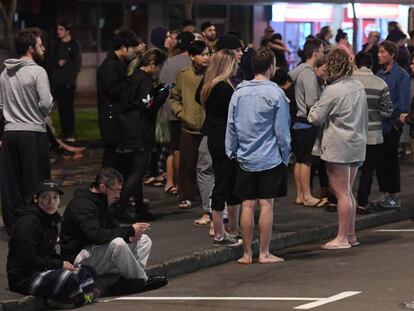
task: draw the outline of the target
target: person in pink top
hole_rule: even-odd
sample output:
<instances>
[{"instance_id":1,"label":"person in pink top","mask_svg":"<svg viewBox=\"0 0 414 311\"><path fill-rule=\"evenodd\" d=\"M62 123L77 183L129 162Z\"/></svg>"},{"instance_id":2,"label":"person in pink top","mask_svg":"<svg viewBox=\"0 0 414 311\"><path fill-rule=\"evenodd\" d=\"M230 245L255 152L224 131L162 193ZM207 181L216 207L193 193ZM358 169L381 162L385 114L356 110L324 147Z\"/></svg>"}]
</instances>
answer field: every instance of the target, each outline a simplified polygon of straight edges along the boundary
<instances>
[{"instance_id":1,"label":"person in pink top","mask_svg":"<svg viewBox=\"0 0 414 311\"><path fill-rule=\"evenodd\" d=\"M343 50L350 56L353 61L355 57L355 55L352 46L349 42L348 38L348 34L341 29L338 29L337 33L335 37L335 40L337 44L336 46L341 49Z\"/></svg>"}]
</instances>

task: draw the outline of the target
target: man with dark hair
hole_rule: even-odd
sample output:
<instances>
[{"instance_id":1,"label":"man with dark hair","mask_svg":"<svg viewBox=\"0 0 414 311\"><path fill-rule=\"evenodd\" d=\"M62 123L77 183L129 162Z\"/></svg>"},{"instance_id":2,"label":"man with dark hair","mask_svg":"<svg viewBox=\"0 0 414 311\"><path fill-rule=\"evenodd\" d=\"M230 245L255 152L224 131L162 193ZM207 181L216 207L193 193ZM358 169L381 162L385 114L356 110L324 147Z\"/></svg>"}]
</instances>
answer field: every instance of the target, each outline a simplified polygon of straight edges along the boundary
<instances>
[{"instance_id":1,"label":"man with dark hair","mask_svg":"<svg viewBox=\"0 0 414 311\"><path fill-rule=\"evenodd\" d=\"M181 127L180 122L174 115L171 109L171 105L169 99L167 99L166 103L162 108L168 116L170 131L170 153L167 159L167 180L164 191L175 195L179 192L177 188L178 182L179 154L180 135ZM188 49L191 43L195 38L194 34L190 32L183 32L177 35L177 44L178 54L167 60L163 66L160 73L160 82L166 84L171 83L175 83L176 78L178 73L185 68L192 65L191 59L188 53Z\"/></svg>"},{"instance_id":2,"label":"man with dark hair","mask_svg":"<svg viewBox=\"0 0 414 311\"><path fill-rule=\"evenodd\" d=\"M373 62L371 69L375 75L379 68L378 61L378 52L380 37L380 33L377 31L371 31L369 34L367 43L364 44L362 50L363 51L370 54L372 56Z\"/></svg>"},{"instance_id":3,"label":"man with dark hair","mask_svg":"<svg viewBox=\"0 0 414 311\"><path fill-rule=\"evenodd\" d=\"M254 226L254 209L258 199L260 207L260 220L259 224L260 240L259 263L276 263L284 260L269 253L269 246L273 223L273 208L274 198L287 195L281 192L286 186L286 176L290 150L289 110L287 100L282 90L273 82L269 81L274 75L276 68L274 53L269 49L265 48L259 50L252 60L255 77L252 81L245 81L239 84L231 99L229 110L225 142L226 154L231 159L236 159L239 164L234 191L234 195L242 200L241 229L243 237L244 255L238 262L242 264L252 264L252 242Z\"/></svg>"},{"instance_id":4,"label":"man with dark hair","mask_svg":"<svg viewBox=\"0 0 414 311\"><path fill-rule=\"evenodd\" d=\"M214 53L216 51L216 47L215 46L217 38L216 29L213 23L209 21L205 22L201 25L201 33L208 48L210 53Z\"/></svg>"},{"instance_id":5,"label":"man with dark hair","mask_svg":"<svg viewBox=\"0 0 414 311\"><path fill-rule=\"evenodd\" d=\"M294 169L294 174L297 190L297 194L295 203L305 205L303 206L321 207L327 202L320 200L312 196L310 185L311 166L319 159L312 155L312 150L317 134L318 128L310 124L307 120L308 113L310 109L320 98L321 90L315 70L317 62L324 58L324 46L322 41L318 39L311 39L306 41L303 50L303 54L306 61L288 73L295 84L295 96L297 107L297 113L293 127L295 137L294 142L293 151L296 157L296 161Z\"/></svg>"},{"instance_id":6,"label":"man with dark hair","mask_svg":"<svg viewBox=\"0 0 414 311\"><path fill-rule=\"evenodd\" d=\"M73 39L72 32L72 25L63 22L58 24L57 29L57 34L58 40L55 45L53 51L53 86L58 108L60 121L61 133L60 135L63 140L69 142L74 142L75 123L74 102L74 96L77 76L81 69L81 52L79 43Z\"/></svg>"},{"instance_id":7,"label":"man with dark hair","mask_svg":"<svg viewBox=\"0 0 414 311\"><path fill-rule=\"evenodd\" d=\"M196 30L196 22L190 19L184 19L182 23L182 32L189 32L194 33Z\"/></svg>"},{"instance_id":8,"label":"man with dark hair","mask_svg":"<svg viewBox=\"0 0 414 311\"><path fill-rule=\"evenodd\" d=\"M18 32L15 39L15 47L18 57L5 60L5 69L0 77L0 113L4 118L5 122L4 133L2 138L1 171L1 189L3 221L9 235L16 220L18 211L31 200L35 187L40 181L50 178L49 146L47 137L45 119L53 106L53 99L50 91L49 82L46 71L38 64L43 62L45 50L42 42L40 29L30 28Z\"/></svg>"},{"instance_id":9,"label":"man with dark hair","mask_svg":"<svg viewBox=\"0 0 414 311\"><path fill-rule=\"evenodd\" d=\"M396 29L390 31L386 39L386 40L394 42L398 47L398 55L396 59L396 63L399 65L409 73L410 73L410 55L408 50L406 46L405 46L407 35L403 32L400 30Z\"/></svg>"},{"instance_id":10,"label":"man with dark hair","mask_svg":"<svg viewBox=\"0 0 414 311\"><path fill-rule=\"evenodd\" d=\"M63 216L61 231L61 254L64 259L71 262L76 266L80 264L92 266L99 276L108 273L119 273L121 277L119 283L122 294L130 294L146 290L154 289L166 285L168 280L164 277L156 276L148 278L144 269L150 255L152 240L143 233L151 227L148 223L136 223L122 228L114 219L110 206L119 199L122 188L123 178L119 172L112 168L102 168L97 175L94 182L89 189L77 189L74 194L74 198L69 202Z\"/></svg>"},{"instance_id":11,"label":"man with dark hair","mask_svg":"<svg viewBox=\"0 0 414 311\"><path fill-rule=\"evenodd\" d=\"M196 169L198 157L198 151L202 138L201 129L204 123L205 117L205 113L204 108L195 101L195 94L209 62L209 52L206 44L202 41L194 41L188 48L188 53L192 61L192 65L183 69L176 77L176 87L173 89L170 101L172 111L181 124L180 151L179 178L179 207L185 209L191 208L193 202L199 194L196 181Z\"/></svg>"},{"instance_id":12,"label":"man with dark hair","mask_svg":"<svg viewBox=\"0 0 414 311\"><path fill-rule=\"evenodd\" d=\"M126 29L122 29L115 32L113 40L113 51L110 52L99 68L97 74L98 115L98 118L102 142L104 149L104 154L102 162L102 167L107 166L112 167L116 167L116 142L117 144L116 108L119 103L121 95L121 87L123 79L125 76L128 63L137 57L137 52L140 41L137 36L133 31Z\"/></svg>"},{"instance_id":13,"label":"man with dark hair","mask_svg":"<svg viewBox=\"0 0 414 311\"><path fill-rule=\"evenodd\" d=\"M411 97L410 82L410 78L406 71L400 66L396 62L399 53L398 46L393 42L386 40L380 44L378 53L379 63L382 67L377 74L388 85L393 106L393 110L391 117L382 121L382 126L384 138L383 150L383 156L378 161L377 174L381 195L378 202L379 207L392 208L398 208L402 205L399 197L400 189L400 171L398 155L400 138L402 131L402 124L399 119L401 114L409 111L410 101Z\"/></svg>"},{"instance_id":14,"label":"man with dark hair","mask_svg":"<svg viewBox=\"0 0 414 311\"><path fill-rule=\"evenodd\" d=\"M393 110L393 108L388 87L385 82L374 74L371 69L373 65L373 60L371 54L364 52L359 52L354 59L357 67L352 76L363 84L367 97L369 112L366 153L366 157L361 170L361 176L359 182L358 194L357 198L358 206L356 212L360 214L364 214L368 213L368 200L370 193L372 182L372 178L374 171L378 164L378 160L383 152L383 145L382 120L390 117Z\"/></svg>"},{"instance_id":15,"label":"man with dark hair","mask_svg":"<svg viewBox=\"0 0 414 311\"><path fill-rule=\"evenodd\" d=\"M411 57L414 53L414 30L413 30L409 32L409 38L410 36L407 48L409 52L409 53Z\"/></svg>"}]
</instances>

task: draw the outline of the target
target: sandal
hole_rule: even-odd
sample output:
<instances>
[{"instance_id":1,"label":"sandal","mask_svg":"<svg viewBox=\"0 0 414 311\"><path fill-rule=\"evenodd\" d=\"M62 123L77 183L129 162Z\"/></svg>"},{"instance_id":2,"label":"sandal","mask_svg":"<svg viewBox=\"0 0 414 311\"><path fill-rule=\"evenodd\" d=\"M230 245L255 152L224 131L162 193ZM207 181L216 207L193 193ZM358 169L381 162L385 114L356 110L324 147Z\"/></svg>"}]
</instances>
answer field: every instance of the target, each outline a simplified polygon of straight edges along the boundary
<instances>
[{"instance_id":1,"label":"sandal","mask_svg":"<svg viewBox=\"0 0 414 311\"><path fill-rule=\"evenodd\" d=\"M178 194L178 190L177 187L173 186L171 186L166 189L164 189L164 192L168 194L176 195Z\"/></svg>"},{"instance_id":2,"label":"sandal","mask_svg":"<svg viewBox=\"0 0 414 311\"><path fill-rule=\"evenodd\" d=\"M208 214L204 214L201 218L194 220L193 225L196 226L206 226L210 224L211 220L210 221L210 216Z\"/></svg>"},{"instance_id":3,"label":"sandal","mask_svg":"<svg viewBox=\"0 0 414 311\"><path fill-rule=\"evenodd\" d=\"M191 207L191 201L187 200L184 200L179 203L179 208L182 209L190 209Z\"/></svg>"},{"instance_id":4,"label":"sandal","mask_svg":"<svg viewBox=\"0 0 414 311\"><path fill-rule=\"evenodd\" d=\"M319 199L318 201L311 205L308 205L304 203L303 204L304 207L319 207L323 208L328 203L327 199Z\"/></svg>"}]
</instances>

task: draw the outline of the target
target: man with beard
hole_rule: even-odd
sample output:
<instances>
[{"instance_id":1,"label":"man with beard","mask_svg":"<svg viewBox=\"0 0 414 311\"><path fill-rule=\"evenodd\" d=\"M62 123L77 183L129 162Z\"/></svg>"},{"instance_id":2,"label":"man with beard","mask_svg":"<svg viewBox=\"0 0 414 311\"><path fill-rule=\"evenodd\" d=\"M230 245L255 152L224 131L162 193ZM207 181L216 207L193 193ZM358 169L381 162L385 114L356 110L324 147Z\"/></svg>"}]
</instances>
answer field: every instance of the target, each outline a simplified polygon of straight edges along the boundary
<instances>
[{"instance_id":1,"label":"man with beard","mask_svg":"<svg viewBox=\"0 0 414 311\"><path fill-rule=\"evenodd\" d=\"M0 113L4 118L5 126L2 141L2 152L0 160L1 166L1 187L3 218L6 229L9 234L17 218L17 214L25 204L29 202L37 184L41 181L50 178L49 148L46 130L45 119L53 105L53 99L50 91L49 82L46 71L38 64L43 62L45 50L41 37L41 31L36 28L29 28L19 32L15 39L15 47L18 58L10 58L5 61L5 69L0 77Z\"/></svg>"},{"instance_id":2,"label":"man with beard","mask_svg":"<svg viewBox=\"0 0 414 311\"><path fill-rule=\"evenodd\" d=\"M216 50L216 41L217 35L215 26L209 21L205 22L201 25L201 33L208 48L210 53L214 53Z\"/></svg>"}]
</instances>

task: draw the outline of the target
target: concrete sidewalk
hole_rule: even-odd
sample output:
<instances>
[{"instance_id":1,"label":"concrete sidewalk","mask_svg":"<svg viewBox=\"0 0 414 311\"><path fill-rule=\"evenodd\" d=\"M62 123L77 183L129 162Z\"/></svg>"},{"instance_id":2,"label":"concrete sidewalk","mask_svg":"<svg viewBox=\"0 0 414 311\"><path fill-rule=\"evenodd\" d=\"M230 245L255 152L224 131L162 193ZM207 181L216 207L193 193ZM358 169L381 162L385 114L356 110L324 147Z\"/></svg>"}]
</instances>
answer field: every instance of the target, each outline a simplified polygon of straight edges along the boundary
<instances>
[{"instance_id":1,"label":"concrete sidewalk","mask_svg":"<svg viewBox=\"0 0 414 311\"><path fill-rule=\"evenodd\" d=\"M195 207L189 210L180 210L177 206L177 200L174 196L164 193L162 188L144 187L145 197L151 200L150 210L157 215L159 219L151 224L151 229L148 233L153 241L153 247L148 266L149 273L164 273L170 276L174 276L195 271L199 269L237 259L242 253L242 247L234 248L213 247L213 241L208 235L208 227L197 227L192 225L193 220L201 216L201 211L199 207ZM275 202L274 232L271 245L272 251L307 243L326 239L336 234L337 215L318 208L307 208L294 205L294 188L293 179L290 175L289 184L289 196ZM89 151L84 159L80 160L58 161L52 165L54 179L63 183L65 194L63 198L64 206L71 197L74 189L80 186L86 187L90 183L99 167L101 151L95 149ZM402 166L402 200L404 208L400 211L376 211L369 215L357 217L357 229L362 229L405 219L412 218L414 214L414 190L411 186L414 182L414 165L409 163ZM26 310L37 310L42 306L37 299L31 299L18 303L14 300L23 297L8 291L6 270L7 248L7 237L4 228L0 228L0 247L2 251L0 255L0 311L2 305L5 310L16 310L22 307ZM373 197L378 193L374 186ZM4 302L11 299L15 302ZM255 246L257 252L257 239Z\"/></svg>"}]
</instances>

